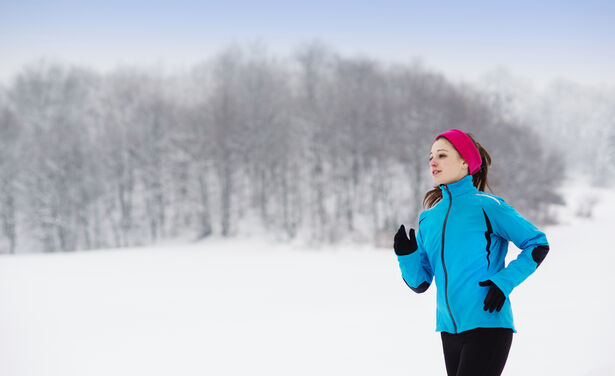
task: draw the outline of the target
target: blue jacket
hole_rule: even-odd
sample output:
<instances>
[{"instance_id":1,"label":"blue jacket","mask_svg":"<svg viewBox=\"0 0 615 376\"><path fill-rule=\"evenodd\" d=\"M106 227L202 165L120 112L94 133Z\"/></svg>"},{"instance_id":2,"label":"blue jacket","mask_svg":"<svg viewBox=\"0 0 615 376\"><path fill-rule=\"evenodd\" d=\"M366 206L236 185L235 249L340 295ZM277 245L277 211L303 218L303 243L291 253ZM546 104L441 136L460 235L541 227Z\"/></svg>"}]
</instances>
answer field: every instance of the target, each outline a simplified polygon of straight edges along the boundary
<instances>
[{"instance_id":1,"label":"blue jacket","mask_svg":"<svg viewBox=\"0 0 615 376\"><path fill-rule=\"evenodd\" d=\"M485 193L473 186L471 174L456 182L440 186L444 198L431 208L422 212L419 217L418 231L416 235L418 250L408 255L397 256L404 281L416 292L424 292L435 278L437 289L437 306L436 331L458 333L479 327L501 327L515 329L509 296L513 289L534 272L549 251L546 235L524 218L500 197ZM500 288L507 298L501 310L491 312L483 310L484 302L489 287L479 286L479 281L491 280ZM505 268L505 261L509 240L523 251Z\"/></svg>"}]
</instances>

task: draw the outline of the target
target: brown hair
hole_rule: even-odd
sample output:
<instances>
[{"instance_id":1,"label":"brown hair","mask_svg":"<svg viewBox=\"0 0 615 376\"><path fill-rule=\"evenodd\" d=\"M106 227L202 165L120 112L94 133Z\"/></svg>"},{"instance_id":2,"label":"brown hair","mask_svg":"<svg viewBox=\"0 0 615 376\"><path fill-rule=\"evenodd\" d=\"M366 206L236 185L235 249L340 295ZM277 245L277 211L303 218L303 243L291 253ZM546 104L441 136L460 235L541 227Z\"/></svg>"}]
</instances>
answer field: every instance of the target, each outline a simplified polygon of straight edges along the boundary
<instances>
[{"instance_id":1,"label":"brown hair","mask_svg":"<svg viewBox=\"0 0 615 376\"><path fill-rule=\"evenodd\" d=\"M477 142L472 134L465 132L475 144L480 154L482 161L479 171L472 175L472 180L473 184L478 190L483 191L486 186L493 194L493 189L489 186L487 177L488 173L488 169L491 164L491 157L484 147L478 142ZM423 206L425 210L432 207L442 199L442 191L439 187L435 187L427 192L423 200Z\"/></svg>"}]
</instances>

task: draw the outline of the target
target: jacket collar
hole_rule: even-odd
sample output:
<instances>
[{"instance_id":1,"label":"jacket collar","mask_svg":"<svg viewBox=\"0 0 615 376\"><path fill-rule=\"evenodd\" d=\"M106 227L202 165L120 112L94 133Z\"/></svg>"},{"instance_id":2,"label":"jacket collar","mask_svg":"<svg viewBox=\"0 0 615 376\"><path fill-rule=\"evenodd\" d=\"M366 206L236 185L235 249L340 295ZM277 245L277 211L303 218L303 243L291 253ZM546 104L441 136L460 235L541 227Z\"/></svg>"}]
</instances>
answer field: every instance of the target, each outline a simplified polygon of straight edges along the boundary
<instances>
[{"instance_id":1,"label":"jacket collar","mask_svg":"<svg viewBox=\"0 0 615 376\"><path fill-rule=\"evenodd\" d=\"M449 199L449 192L452 197L455 197L465 193L469 193L478 189L473 185L472 179L472 175L467 175L456 182L447 184L440 184L439 187L442 192L443 199Z\"/></svg>"}]
</instances>

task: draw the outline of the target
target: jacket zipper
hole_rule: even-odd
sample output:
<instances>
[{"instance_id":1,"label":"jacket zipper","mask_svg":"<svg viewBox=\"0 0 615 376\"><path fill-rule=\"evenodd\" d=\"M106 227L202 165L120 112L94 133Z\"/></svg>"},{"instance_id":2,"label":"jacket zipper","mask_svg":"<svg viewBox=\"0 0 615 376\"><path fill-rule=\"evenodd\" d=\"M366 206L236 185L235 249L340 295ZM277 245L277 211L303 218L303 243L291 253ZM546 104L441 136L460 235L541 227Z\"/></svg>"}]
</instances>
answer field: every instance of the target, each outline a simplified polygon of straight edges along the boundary
<instances>
[{"instance_id":1,"label":"jacket zipper","mask_svg":"<svg viewBox=\"0 0 615 376\"><path fill-rule=\"evenodd\" d=\"M444 258L445 231L447 221L450 211L452 204L452 196L447 186L445 184L444 186L449 195L450 200L449 205L446 216L444 221L442 233L442 243L441 256L445 279L445 297L448 310L451 318L453 322L455 334L457 334L457 326L451 310L448 298L447 292L448 282L448 278L447 271Z\"/></svg>"}]
</instances>

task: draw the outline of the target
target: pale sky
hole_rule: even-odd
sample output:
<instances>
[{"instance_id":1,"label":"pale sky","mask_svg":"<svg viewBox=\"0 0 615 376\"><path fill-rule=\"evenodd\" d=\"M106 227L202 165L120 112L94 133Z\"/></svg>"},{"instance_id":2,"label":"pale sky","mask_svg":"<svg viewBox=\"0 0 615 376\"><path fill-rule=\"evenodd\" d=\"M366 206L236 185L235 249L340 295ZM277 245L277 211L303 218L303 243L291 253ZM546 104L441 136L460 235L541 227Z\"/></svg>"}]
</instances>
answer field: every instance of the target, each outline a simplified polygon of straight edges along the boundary
<instances>
[{"instance_id":1,"label":"pale sky","mask_svg":"<svg viewBox=\"0 0 615 376\"><path fill-rule=\"evenodd\" d=\"M277 1L187 1L128 1L106 0L62 1L0 0L0 80L6 81L15 76L23 65L44 58L49 61L83 64L101 70L110 69L118 64L161 65L167 68L186 67L210 57L234 43L246 44L260 40L273 55L289 56L302 44L318 39L345 56L363 55L385 62L409 62L418 59L427 67L443 72L452 79L471 80L502 66L514 74L542 84L558 77L586 84L615 84L615 1L458 1L330 1L314 0L307 2Z\"/></svg>"}]
</instances>

